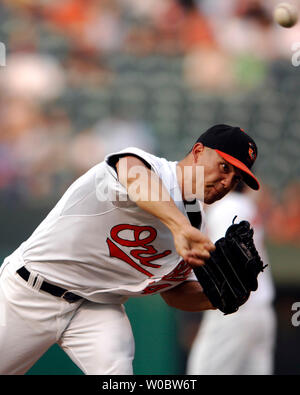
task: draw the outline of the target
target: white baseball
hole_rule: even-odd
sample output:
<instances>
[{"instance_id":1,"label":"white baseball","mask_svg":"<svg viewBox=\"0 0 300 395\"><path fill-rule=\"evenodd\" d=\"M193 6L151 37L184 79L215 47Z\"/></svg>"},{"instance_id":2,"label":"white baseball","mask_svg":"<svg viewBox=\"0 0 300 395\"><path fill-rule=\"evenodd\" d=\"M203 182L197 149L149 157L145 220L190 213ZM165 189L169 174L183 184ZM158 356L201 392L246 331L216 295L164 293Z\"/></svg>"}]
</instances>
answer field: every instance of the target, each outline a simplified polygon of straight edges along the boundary
<instances>
[{"instance_id":1,"label":"white baseball","mask_svg":"<svg viewBox=\"0 0 300 395\"><path fill-rule=\"evenodd\" d=\"M293 26L297 23L298 19L298 12L296 7L292 4L285 2L281 3L279 3L274 10L274 19L280 26L284 27L289 28Z\"/></svg>"}]
</instances>

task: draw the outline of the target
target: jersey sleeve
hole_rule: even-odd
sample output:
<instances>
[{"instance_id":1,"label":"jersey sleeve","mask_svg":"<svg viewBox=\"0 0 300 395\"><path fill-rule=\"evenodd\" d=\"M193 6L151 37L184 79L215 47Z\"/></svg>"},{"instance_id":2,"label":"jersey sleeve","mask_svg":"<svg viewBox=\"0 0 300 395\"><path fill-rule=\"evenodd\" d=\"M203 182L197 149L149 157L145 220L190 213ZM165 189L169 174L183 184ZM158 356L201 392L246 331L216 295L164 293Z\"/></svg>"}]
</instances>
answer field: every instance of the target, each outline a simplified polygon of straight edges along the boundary
<instances>
[{"instance_id":1,"label":"jersey sleeve","mask_svg":"<svg viewBox=\"0 0 300 395\"><path fill-rule=\"evenodd\" d=\"M126 156L134 156L141 160L145 165L148 168L159 174L159 159L152 155L140 149L134 147L130 147L118 152L107 155L103 163L97 171L96 182L97 194L98 200L104 201L109 200L114 205L118 207L129 208L137 207L136 203L130 200L126 189L119 181L116 166L119 159Z\"/></svg>"},{"instance_id":2,"label":"jersey sleeve","mask_svg":"<svg viewBox=\"0 0 300 395\"><path fill-rule=\"evenodd\" d=\"M129 147L127 148L122 150L118 152L110 154L105 157L105 162L110 166L116 171L116 165L120 158L127 156L133 156L139 159L144 163L146 167L152 170L156 173L158 174L159 170L158 159L160 158L157 158L153 155L146 152L138 148L133 147Z\"/></svg>"}]
</instances>

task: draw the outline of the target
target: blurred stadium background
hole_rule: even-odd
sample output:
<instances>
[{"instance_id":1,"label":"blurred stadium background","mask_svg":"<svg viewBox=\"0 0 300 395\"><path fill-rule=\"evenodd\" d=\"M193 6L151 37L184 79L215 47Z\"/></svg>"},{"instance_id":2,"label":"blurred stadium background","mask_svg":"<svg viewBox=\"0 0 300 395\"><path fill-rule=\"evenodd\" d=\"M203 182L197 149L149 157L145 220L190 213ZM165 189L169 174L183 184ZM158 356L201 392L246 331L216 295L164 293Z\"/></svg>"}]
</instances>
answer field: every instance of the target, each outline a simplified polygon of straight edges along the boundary
<instances>
[{"instance_id":1,"label":"blurred stadium background","mask_svg":"<svg viewBox=\"0 0 300 395\"><path fill-rule=\"evenodd\" d=\"M300 23L291 29L285 29L273 24L272 12L275 0L66 0L1 0L0 5L0 41L6 45L6 66L0 68L0 207L1 223L0 256L4 257L26 239L74 179L103 158L106 153L132 144L173 160L183 157L198 135L214 123L228 123L241 126L258 142L259 156L255 170L264 185L257 199L265 225L277 294L275 303L278 320L275 362L275 374L300 374L300 329L291 325L291 305L300 299L300 179L300 94L300 55L296 51L300 38ZM136 338L135 374L184 374L185 360L195 327L201 318L201 314L181 314L165 306L157 296L128 301L127 308ZM54 347L31 369L30 374L80 374L78 370L58 348Z\"/></svg>"}]
</instances>

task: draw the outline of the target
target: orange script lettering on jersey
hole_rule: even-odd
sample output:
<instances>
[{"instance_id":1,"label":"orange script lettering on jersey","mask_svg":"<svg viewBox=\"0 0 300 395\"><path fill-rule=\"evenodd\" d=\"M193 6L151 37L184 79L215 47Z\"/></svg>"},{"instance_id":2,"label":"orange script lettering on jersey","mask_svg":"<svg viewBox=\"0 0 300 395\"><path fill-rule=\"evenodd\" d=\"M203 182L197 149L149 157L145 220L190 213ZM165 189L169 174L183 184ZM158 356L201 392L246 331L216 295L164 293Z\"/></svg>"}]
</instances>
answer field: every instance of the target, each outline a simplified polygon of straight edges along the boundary
<instances>
[{"instance_id":1,"label":"orange script lettering on jersey","mask_svg":"<svg viewBox=\"0 0 300 395\"><path fill-rule=\"evenodd\" d=\"M154 268L158 268L162 266L151 262L171 254L172 250L166 250L161 253L157 253L157 250L150 244L154 241L157 235L156 229L150 226L141 226L126 224L121 224L113 227L110 233L111 239L108 237L106 241L109 248L110 256L115 257L125 262L140 272L150 277L154 275L143 267L144 266ZM131 239L125 239L120 237L119 233L124 230L131 231L133 238ZM142 247L133 249L130 252L131 257L124 252L118 245L125 247ZM141 237L142 232L146 232L149 234L141 239ZM140 263L138 264L134 259L130 258L133 257Z\"/></svg>"},{"instance_id":2,"label":"orange script lettering on jersey","mask_svg":"<svg viewBox=\"0 0 300 395\"><path fill-rule=\"evenodd\" d=\"M172 271L163 277L162 278L159 282L155 284L154 282L144 289L142 293L145 294L152 294L157 292L161 292L163 289L171 287L173 285L172 282L182 282L186 280L189 274L192 270L192 267L183 260L172 270ZM169 281L165 283L164 284L165 281Z\"/></svg>"}]
</instances>

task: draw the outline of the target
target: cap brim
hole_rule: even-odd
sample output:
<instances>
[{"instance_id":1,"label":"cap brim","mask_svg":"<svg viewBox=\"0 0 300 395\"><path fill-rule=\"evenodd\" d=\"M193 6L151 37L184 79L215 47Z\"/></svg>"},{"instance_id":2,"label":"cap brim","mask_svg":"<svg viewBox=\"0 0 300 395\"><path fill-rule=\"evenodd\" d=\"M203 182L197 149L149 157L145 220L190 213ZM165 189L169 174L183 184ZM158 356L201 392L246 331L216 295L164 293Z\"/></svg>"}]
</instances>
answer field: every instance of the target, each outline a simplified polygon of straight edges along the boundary
<instances>
[{"instance_id":1,"label":"cap brim","mask_svg":"<svg viewBox=\"0 0 300 395\"><path fill-rule=\"evenodd\" d=\"M228 162L234 166L238 168L243 172L242 177L243 177L243 181L251 188L257 191L260 187L259 181L257 179L254 175L245 164L230 155L216 149L216 152L221 156Z\"/></svg>"}]
</instances>

